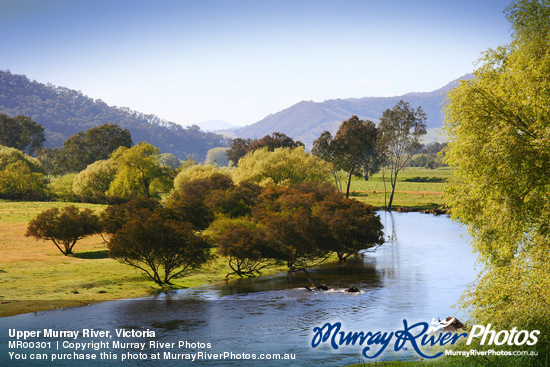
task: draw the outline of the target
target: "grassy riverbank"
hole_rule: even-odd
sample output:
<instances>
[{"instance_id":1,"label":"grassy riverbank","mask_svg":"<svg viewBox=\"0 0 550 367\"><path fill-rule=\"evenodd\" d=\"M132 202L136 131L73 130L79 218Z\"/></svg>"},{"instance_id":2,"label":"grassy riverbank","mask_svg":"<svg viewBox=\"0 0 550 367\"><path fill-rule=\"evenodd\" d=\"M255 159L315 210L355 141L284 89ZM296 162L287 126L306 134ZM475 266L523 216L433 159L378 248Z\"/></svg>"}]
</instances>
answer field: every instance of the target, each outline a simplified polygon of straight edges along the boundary
<instances>
[{"instance_id":1,"label":"grassy riverbank","mask_svg":"<svg viewBox=\"0 0 550 367\"><path fill-rule=\"evenodd\" d=\"M41 212L52 207L62 207L74 204L59 202L8 202L0 201L0 317L116 299L151 295L163 290L145 276L138 270L108 258L106 246L101 236L97 235L79 241L75 247L75 255L65 257L50 241L39 241L24 236L29 221ZM442 191L446 181L451 175L451 170L443 168L435 170L412 168L404 170L400 175L395 200L395 207L407 207L415 210L443 206ZM227 273L231 272L225 258L217 258L210 264L183 277L174 279L172 289L192 287L224 280ZM352 183L353 197L377 207L384 206L384 184L380 173L375 175L368 181L354 179ZM90 208L98 212L104 209L105 205L75 204L82 208ZM273 274L287 269L283 267L266 270L263 274Z\"/></svg>"},{"instance_id":2,"label":"grassy riverbank","mask_svg":"<svg viewBox=\"0 0 550 367\"><path fill-rule=\"evenodd\" d=\"M443 194L447 181L452 177L452 170L448 167L434 169L412 168L406 168L398 174L398 178L393 207L404 207L416 210L438 208L444 206L444 198ZM381 208L385 206L385 195L384 178L382 173L377 173L366 181L361 178L353 178L351 185L351 192L350 196L376 207ZM386 171L385 177L387 194L387 200L392 189L389 182L389 173Z\"/></svg>"},{"instance_id":3,"label":"grassy riverbank","mask_svg":"<svg viewBox=\"0 0 550 367\"><path fill-rule=\"evenodd\" d=\"M101 236L95 236L79 241L75 247L75 255L65 257L50 241L39 241L24 236L29 220L48 208L72 205L68 203L36 202L0 202L0 317L10 316L18 314L86 304L116 299L151 295L163 290L138 270L108 258L106 247ZM173 288L187 288L222 281L230 271L226 259L219 257L203 268L193 271L187 276L173 280ZM76 204L80 207L91 208L100 212L105 206L100 205ZM273 274L287 269L281 267L267 270L264 274Z\"/></svg>"}]
</instances>

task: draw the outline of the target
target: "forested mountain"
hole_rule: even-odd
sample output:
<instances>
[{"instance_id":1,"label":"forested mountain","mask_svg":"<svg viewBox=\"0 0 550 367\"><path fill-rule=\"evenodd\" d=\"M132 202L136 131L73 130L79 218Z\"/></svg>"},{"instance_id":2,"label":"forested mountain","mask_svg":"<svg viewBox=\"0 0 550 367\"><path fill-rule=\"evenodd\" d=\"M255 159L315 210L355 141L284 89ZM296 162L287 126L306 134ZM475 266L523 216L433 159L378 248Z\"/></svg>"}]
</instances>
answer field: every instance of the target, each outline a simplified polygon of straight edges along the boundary
<instances>
[{"instance_id":1,"label":"forested mountain","mask_svg":"<svg viewBox=\"0 0 550 367\"><path fill-rule=\"evenodd\" d=\"M320 136L323 131L327 130L334 134L342 122L356 114L360 119L365 119L377 122L385 110L393 107L401 100L407 102L414 108L421 106L427 116L427 128L441 128L443 121L442 105L445 92L457 85L459 79L471 78L471 75L466 75L433 92L417 93L409 93L401 96L389 97L371 97L327 100L319 103L311 101L302 101L280 112L273 114L254 124L236 130L237 136L245 138L259 138L270 134L275 131L283 133L295 139L303 142L306 146L311 147L314 140Z\"/></svg>"},{"instance_id":2,"label":"forested mountain","mask_svg":"<svg viewBox=\"0 0 550 367\"><path fill-rule=\"evenodd\" d=\"M30 116L32 120L44 126L46 138L45 147L60 147L69 136L106 123L113 123L127 129L131 132L134 143L145 141L159 148L164 153L172 153L182 160L191 157L201 160L205 159L208 149L215 147L228 146L230 140L218 134L204 132L197 126L192 126L185 128L175 123L163 120L155 115L146 115L124 107L117 107L109 106L103 101L90 98L78 91L30 80L26 76L13 74L8 71L0 71L0 114L6 114L12 117L20 115Z\"/></svg>"}]
</instances>

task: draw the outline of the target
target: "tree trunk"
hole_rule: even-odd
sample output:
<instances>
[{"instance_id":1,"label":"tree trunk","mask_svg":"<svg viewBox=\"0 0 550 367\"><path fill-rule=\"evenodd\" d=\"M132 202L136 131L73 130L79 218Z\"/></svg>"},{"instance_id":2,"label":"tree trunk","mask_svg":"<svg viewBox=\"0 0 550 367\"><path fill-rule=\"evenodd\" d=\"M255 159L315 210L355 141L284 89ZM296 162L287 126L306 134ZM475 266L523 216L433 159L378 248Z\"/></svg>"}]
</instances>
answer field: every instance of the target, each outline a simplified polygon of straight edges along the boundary
<instances>
[{"instance_id":1,"label":"tree trunk","mask_svg":"<svg viewBox=\"0 0 550 367\"><path fill-rule=\"evenodd\" d=\"M397 178L397 171L396 169L394 174L393 170L393 166L390 178L391 187L391 191L388 205L386 210L389 211L391 211L392 204L395 190Z\"/></svg>"},{"instance_id":2,"label":"tree trunk","mask_svg":"<svg viewBox=\"0 0 550 367\"><path fill-rule=\"evenodd\" d=\"M346 193L346 198L349 198L349 194L351 181L352 176L354 168L355 167L351 168L349 172L348 173L348 179Z\"/></svg>"}]
</instances>

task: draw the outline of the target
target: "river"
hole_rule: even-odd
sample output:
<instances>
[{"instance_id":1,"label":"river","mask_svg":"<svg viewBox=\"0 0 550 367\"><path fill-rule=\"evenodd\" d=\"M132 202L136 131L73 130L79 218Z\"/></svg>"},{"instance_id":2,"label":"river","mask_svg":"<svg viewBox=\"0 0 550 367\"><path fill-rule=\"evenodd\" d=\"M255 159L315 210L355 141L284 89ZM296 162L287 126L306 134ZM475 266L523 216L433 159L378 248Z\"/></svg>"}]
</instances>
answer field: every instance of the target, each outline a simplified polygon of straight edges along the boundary
<instances>
[{"instance_id":1,"label":"river","mask_svg":"<svg viewBox=\"0 0 550 367\"><path fill-rule=\"evenodd\" d=\"M402 329L404 318L410 323L424 322L455 315L460 319L465 318L453 306L466 288L475 278L475 257L471 251L465 229L445 216L437 216L414 213L390 213L380 212L388 242L376 250L344 265L330 264L311 271L313 278L329 286L333 290L309 292L305 288L309 283L303 274L280 274L273 276L238 280L165 293L154 297L120 300L64 309L0 318L0 366L47 366L158 365L259 366L341 366L362 361L360 346L347 345L335 350L325 343L312 349L313 328L340 321L345 331L385 332ZM30 338L25 341L51 342L45 349L32 350L8 348L9 330L49 330L80 331L79 338L71 340L66 337ZM109 345L87 344L88 348L98 346L102 349L78 351L84 357L93 355L100 360L60 361L15 360L15 354L46 353L75 358L73 342L86 343L103 341ZM202 352L202 358L224 357L223 352L240 359L202 360L198 361L165 359L164 352L172 352L182 358ZM117 329L155 332L155 338L139 337L119 338L114 334ZM388 348L377 360L413 357L414 353L404 350L396 352ZM82 337L82 329L111 332L111 337ZM290 359L282 360L241 359L248 357L274 357L266 354L279 354ZM159 345L151 346L151 342L175 343L173 348L163 348ZM343 290L351 285L359 288L361 293L348 293ZM139 344L113 345L114 341L146 344L142 351ZM119 358L139 358L139 352L142 359L121 362ZM161 360L151 360L157 355Z\"/></svg>"}]
</instances>

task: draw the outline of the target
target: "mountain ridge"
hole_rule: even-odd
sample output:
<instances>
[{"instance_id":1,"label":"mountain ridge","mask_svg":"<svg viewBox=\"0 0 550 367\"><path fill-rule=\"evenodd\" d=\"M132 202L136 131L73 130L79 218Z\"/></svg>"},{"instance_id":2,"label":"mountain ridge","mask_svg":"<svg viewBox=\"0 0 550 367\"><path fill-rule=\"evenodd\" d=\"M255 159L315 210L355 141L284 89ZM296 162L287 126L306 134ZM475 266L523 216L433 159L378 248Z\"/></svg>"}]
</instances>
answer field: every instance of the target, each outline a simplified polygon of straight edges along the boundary
<instances>
[{"instance_id":1,"label":"mountain ridge","mask_svg":"<svg viewBox=\"0 0 550 367\"><path fill-rule=\"evenodd\" d=\"M196 125L185 128L176 123L165 120L151 114L146 114L123 107L110 106L101 100L88 97L81 92L64 87L58 87L51 84L43 84L22 75L0 70L0 114L5 114L11 117L22 115L29 116L34 121L40 124L45 128L46 142L45 146L51 148L61 146L68 137L81 131L108 123L113 123L131 131L133 143L144 141L151 144L160 149L162 153L171 153L181 159L193 158L201 161L205 159L207 152L210 148L228 146L230 141L221 135L203 131Z\"/></svg>"},{"instance_id":2,"label":"mountain ridge","mask_svg":"<svg viewBox=\"0 0 550 367\"><path fill-rule=\"evenodd\" d=\"M442 127L444 114L441 107L447 91L457 86L459 80L472 78L470 73L454 80L442 87L430 92L413 92L398 96L386 97L371 97L336 99L331 99L321 102L301 101L285 109L270 115L255 123L235 130L237 136L247 138L260 138L275 131L283 133L303 142L307 147L311 147L315 139L320 136L323 131L327 130L334 134L337 130L342 121L349 119L352 115L356 115L360 118L377 122L385 110L394 106L401 100L408 101L413 108L421 107L427 115L427 129L438 129Z\"/></svg>"}]
</instances>

